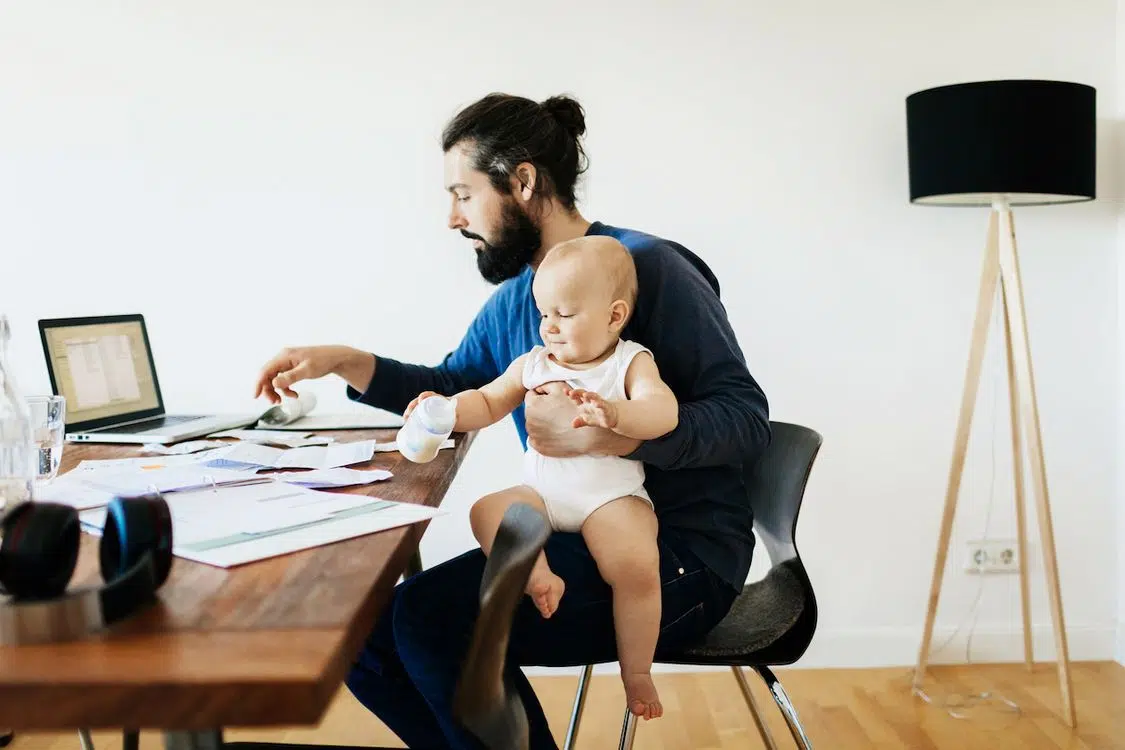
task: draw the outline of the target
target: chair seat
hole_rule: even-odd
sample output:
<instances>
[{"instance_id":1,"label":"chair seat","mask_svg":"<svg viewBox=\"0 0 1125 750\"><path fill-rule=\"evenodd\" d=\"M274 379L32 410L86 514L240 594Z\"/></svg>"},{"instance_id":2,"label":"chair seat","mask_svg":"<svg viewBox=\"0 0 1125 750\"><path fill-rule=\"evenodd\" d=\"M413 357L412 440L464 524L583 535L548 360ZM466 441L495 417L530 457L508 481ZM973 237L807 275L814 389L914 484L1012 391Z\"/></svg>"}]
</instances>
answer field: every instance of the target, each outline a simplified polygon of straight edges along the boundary
<instances>
[{"instance_id":1,"label":"chair seat","mask_svg":"<svg viewBox=\"0 0 1125 750\"><path fill-rule=\"evenodd\" d=\"M702 642L685 650L671 659L660 658L661 662L698 663L739 663L750 665L755 663L755 654L775 644L793 629L806 608L806 596L799 560L793 559L772 568L764 578L746 585L733 604L728 614L708 635Z\"/></svg>"}]
</instances>

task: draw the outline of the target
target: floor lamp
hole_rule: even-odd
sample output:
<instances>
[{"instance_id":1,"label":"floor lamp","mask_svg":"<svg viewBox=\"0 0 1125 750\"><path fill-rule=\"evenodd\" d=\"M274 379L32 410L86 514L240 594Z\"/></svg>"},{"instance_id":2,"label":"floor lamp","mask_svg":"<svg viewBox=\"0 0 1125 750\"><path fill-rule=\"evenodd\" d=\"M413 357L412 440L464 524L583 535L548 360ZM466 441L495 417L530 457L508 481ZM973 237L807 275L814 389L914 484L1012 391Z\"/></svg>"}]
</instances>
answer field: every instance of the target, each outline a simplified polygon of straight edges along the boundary
<instances>
[{"instance_id":1,"label":"floor lamp","mask_svg":"<svg viewBox=\"0 0 1125 750\"><path fill-rule=\"evenodd\" d=\"M1094 200L1095 194L1095 89L1079 83L1036 80L1000 80L956 84L916 92L906 98L910 202L924 205L990 207L981 281L922 640L913 681L919 687L926 668L994 302L999 284L1003 310L1011 422L1024 655L1028 669L1033 661L1029 604L1023 454L1027 451L1044 560L1064 718L1069 727L1076 724L1067 643L1039 417L1012 212L1014 205L1044 205Z\"/></svg>"}]
</instances>

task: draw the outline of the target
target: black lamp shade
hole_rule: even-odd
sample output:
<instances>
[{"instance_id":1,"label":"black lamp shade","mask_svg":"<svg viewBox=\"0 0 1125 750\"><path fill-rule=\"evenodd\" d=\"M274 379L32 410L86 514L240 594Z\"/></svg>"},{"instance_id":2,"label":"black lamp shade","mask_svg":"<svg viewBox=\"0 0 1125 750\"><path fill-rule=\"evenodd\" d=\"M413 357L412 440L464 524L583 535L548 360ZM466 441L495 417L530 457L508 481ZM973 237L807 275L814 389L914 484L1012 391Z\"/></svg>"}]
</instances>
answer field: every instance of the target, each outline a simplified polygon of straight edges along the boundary
<instances>
[{"instance_id":1,"label":"black lamp shade","mask_svg":"<svg viewBox=\"0 0 1125 750\"><path fill-rule=\"evenodd\" d=\"M998 196L1012 204L1037 205L1086 201L1095 199L1096 122L1095 89L1085 84L1040 80L997 80L949 85L916 92L906 98L910 196L911 203L970 206L991 205Z\"/></svg>"}]
</instances>

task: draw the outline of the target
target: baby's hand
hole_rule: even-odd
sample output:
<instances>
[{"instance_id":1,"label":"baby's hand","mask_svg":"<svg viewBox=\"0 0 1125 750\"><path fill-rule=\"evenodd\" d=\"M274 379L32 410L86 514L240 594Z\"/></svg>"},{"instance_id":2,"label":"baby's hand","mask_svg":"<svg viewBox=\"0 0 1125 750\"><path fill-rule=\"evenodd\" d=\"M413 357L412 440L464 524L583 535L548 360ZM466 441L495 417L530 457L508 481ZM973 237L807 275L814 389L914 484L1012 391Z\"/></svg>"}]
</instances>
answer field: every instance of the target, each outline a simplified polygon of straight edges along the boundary
<instances>
[{"instance_id":1,"label":"baby's hand","mask_svg":"<svg viewBox=\"0 0 1125 750\"><path fill-rule=\"evenodd\" d=\"M604 399L598 393L576 389L570 391L570 398L578 405L577 414L572 424L576 428L587 426L600 427L611 430L616 427L618 420L617 408L613 403Z\"/></svg>"},{"instance_id":2,"label":"baby's hand","mask_svg":"<svg viewBox=\"0 0 1125 750\"><path fill-rule=\"evenodd\" d=\"M438 396L442 395L432 391L425 391L420 394L413 400L410 403L406 409L403 416L404 420L409 419L411 413L422 400L432 396Z\"/></svg>"}]
</instances>

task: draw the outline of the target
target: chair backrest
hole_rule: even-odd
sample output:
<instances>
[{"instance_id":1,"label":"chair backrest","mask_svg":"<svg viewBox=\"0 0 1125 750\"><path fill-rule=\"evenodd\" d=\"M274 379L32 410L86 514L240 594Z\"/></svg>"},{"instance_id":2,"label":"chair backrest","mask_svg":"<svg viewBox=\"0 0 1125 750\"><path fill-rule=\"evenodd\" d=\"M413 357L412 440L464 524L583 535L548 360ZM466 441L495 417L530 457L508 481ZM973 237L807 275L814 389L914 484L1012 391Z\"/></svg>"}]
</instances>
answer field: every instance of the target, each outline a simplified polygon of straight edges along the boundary
<instances>
[{"instance_id":1,"label":"chair backrest","mask_svg":"<svg viewBox=\"0 0 1125 750\"><path fill-rule=\"evenodd\" d=\"M767 550L772 568L796 557L795 534L796 525L810 471L823 441L822 436L814 430L795 424L771 421L772 438L769 446L756 462L744 466L744 480L754 516L754 528Z\"/></svg>"}]
</instances>

